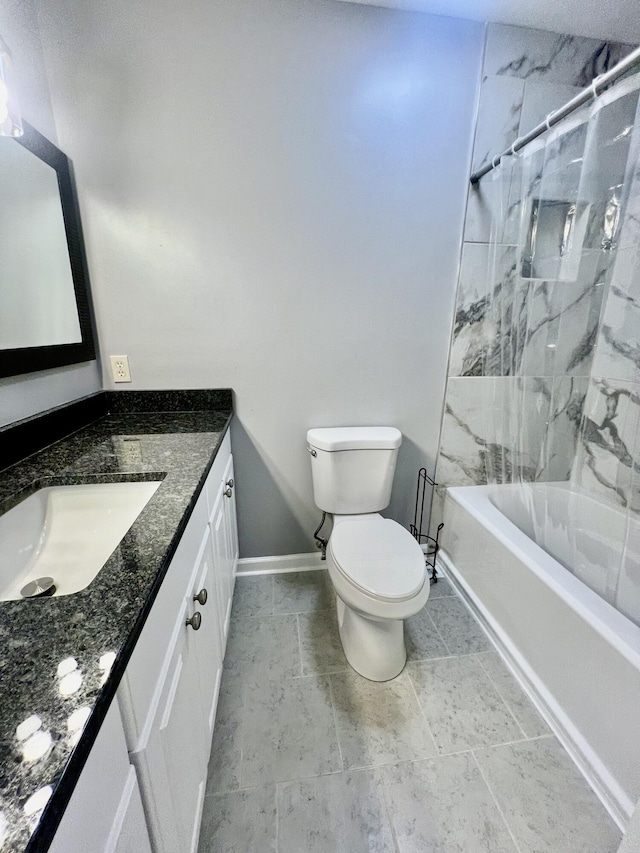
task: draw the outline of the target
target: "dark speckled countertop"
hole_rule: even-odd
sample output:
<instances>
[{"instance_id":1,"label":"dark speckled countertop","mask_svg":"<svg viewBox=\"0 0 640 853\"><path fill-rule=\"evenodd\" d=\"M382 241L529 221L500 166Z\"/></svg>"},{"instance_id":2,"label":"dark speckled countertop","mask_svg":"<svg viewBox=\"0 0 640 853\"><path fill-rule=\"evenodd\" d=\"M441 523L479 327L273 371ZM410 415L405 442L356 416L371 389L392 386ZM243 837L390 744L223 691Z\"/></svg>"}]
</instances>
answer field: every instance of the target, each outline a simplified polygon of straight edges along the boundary
<instances>
[{"instance_id":1,"label":"dark speckled countertop","mask_svg":"<svg viewBox=\"0 0 640 853\"><path fill-rule=\"evenodd\" d=\"M120 403L108 407L116 411L0 473L0 515L37 488L49 485L151 479L162 479L160 486L101 571L86 589L73 595L25 601L0 601L0 840L0 851L46 851L108 708L181 535L231 419L230 403L221 398L216 410L148 412L138 411L140 395L131 391L132 411L117 411L126 407L120 394L109 395ZM71 657L76 662L81 681L76 691L63 696L58 666ZM35 715L41 722L37 740L18 739L17 727ZM43 756L28 761L28 750L43 751ZM155 405L170 406L170 400L162 399ZM49 793L53 790L43 810L39 808Z\"/></svg>"}]
</instances>

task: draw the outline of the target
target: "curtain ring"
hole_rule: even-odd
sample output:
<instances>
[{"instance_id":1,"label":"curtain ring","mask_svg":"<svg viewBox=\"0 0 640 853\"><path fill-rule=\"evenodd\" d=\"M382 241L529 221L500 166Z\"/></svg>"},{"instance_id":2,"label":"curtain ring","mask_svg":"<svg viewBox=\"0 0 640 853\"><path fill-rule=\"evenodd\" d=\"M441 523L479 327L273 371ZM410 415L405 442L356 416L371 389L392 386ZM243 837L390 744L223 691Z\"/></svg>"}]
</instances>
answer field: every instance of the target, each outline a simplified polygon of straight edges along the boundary
<instances>
[{"instance_id":1,"label":"curtain ring","mask_svg":"<svg viewBox=\"0 0 640 853\"><path fill-rule=\"evenodd\" d=\"M545 119L545 123L547 130L550 130L552 126L550 122L550 118L551 118L554 112L555 111L551 111L546 117Z\"/></svg>"},{"instance_id":2,"label":"curtain ring","mask_svg":"<svg viewBox=\"0 0 640 853\"><path fill-rule=\"evenodd\" d=\"M599 94L598 88L600 80L600 75L593 78L590 88L591 88L592 97L595 99Z\"/></svg>"},{"instance_id":3,"label":"curtain ring","mask_svg":"<svg viewBox=\"0 0 640 853\"><path fill-rule=\"evenodd\" d=\"M491 164L493 169L497 168L497 167L500 163L501 159L501 155L496 155L498 156L494 157Z\"/></svg>"}]
</instances>

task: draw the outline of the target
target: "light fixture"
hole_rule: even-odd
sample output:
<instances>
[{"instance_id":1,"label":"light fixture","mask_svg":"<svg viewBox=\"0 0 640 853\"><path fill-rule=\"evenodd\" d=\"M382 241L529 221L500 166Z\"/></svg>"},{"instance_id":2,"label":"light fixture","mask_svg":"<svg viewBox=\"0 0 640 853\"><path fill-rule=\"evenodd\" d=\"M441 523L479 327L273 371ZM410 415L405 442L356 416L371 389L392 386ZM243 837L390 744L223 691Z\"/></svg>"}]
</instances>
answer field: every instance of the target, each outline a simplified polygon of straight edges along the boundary
<instances>
[{"instance_id":1,"label":"light fixture","mask_svg":"<svg viewBox=\"0 0 640 853\"><path fill-rule=\"evenodd\" d=\"M0 35L0 136L18 137L23 135L22 119L13 78L13 63L11 53L4 39Z\"/></svg>"}]
</instances>

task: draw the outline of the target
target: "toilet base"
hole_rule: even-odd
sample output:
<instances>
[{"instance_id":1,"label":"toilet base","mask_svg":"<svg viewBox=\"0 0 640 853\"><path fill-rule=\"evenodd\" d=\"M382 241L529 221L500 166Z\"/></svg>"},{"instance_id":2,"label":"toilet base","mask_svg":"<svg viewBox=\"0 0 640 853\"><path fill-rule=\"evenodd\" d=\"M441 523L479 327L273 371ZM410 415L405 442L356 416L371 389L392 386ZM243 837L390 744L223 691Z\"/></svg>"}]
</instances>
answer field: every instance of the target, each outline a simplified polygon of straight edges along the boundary
<instances>
[{"instance_id":1,"label":"toilet base","mask_svg":"<svg viewBox=\"0 0 640 853\"><path fill-rule=\"evenodd\" d=\"M348 662L355 671L369 680L379 682L391 680L401 673L406 663L406 649L404 639L404 620L378 619L364 616L352 609L337 594L336 598L339 633L343 649Z\"/></svg>"}]
</instances>

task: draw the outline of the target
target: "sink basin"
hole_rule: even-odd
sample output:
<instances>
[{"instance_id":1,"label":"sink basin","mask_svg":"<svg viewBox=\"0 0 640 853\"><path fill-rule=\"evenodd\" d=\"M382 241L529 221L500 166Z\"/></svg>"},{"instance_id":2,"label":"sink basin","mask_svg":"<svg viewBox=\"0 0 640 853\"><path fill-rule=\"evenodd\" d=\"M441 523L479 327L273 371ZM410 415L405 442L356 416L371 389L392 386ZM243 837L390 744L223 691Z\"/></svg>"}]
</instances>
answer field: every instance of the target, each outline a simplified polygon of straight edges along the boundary
<instances>
[{"instance_id":1,"label":"sink basin","mask_svg":"<svg viewBox=\"0 0 640 853\"><path fill-rule=\"evenodd\" d=\"M144 481L45 487L35 492L0 517L0 600L14 600L22 598L21 591L29 582L42 577L54 578L55 596L71 595L87 587L100 571L159 486L161 481Z\"/></svg>"}]
</instances>

